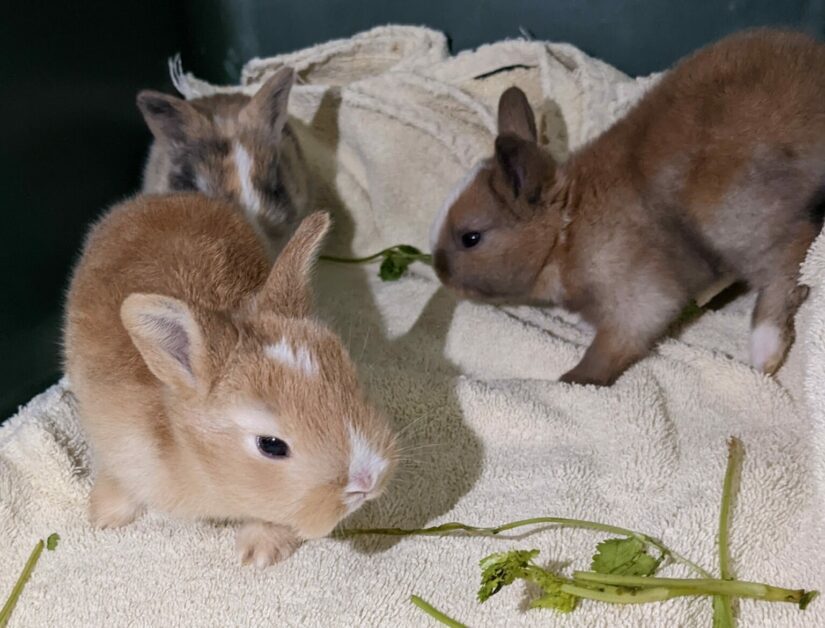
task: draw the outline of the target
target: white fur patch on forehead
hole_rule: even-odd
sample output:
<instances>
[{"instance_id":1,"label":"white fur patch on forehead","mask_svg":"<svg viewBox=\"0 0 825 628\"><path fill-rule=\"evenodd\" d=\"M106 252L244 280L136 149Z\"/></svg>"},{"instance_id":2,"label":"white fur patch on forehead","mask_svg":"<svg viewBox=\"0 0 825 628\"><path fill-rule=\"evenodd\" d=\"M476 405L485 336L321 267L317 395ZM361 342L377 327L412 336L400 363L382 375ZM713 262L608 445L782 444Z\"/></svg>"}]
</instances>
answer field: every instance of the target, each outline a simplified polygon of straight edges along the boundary
<instances>
[{"instance_id":1,"label":"white fur patch on forehead","mask_svg":"<svg viewBox=\"0 0 825 628\"><path fill-rule=\"evenodd\" d=\"M309 376L317 374L318 371L316 362L309 350L303 346L298 346L296 350L292 346L285 338L281 338L276 344L270 344L265 347L265 353L267 357L290 368L301 372Z\"/></svg>"},{"instance_id":2,"label":"white fur patch on forehead","mask_svg":"<svg viewBox=\"0 0 825 628\"><path fill-rule=\"evenodd\" d=\"M448 214L451 207L473 182L481 170L485 168L488 160L482 159L471 168L451 191L438 212L431 226L430 235L430 245L432 251L435 248Z\"/></svg>"},{"instance_id":3,"label":"white fur patch on forehead","mask_svg":"<svg viewBox=\"0 0 825 628\"><path fill-rule=\"evenodd\" d=\"M261 212L262 204L258 193L253 185L251 176L253 167L253 160L249 153L241 143L235 141L234 148L234 161L240 185L241 197L241 202L246 213L253 217L257 216Z\"/></svg>"}]
</instances>

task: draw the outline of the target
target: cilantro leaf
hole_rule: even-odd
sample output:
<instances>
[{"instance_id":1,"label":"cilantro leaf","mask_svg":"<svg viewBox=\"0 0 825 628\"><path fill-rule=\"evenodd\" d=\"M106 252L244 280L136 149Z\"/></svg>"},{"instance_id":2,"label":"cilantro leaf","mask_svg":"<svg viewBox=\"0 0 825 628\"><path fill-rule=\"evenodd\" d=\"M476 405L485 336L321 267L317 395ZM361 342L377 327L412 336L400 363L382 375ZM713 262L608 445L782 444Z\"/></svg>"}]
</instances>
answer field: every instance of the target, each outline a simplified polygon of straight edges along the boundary
<instances>
[{"instance_id":1,"label":"cilantro leaf","mask_svg":"<svg viewBox=\"0 0 825 628\"><path fill-rule=\"evenodd\" d=\"M530 602L530 608L547 608L567 613L574 610L578 601L577 596L562 591L562 585L573 582L536 565L531 561L539 554L539 550L516 550L509 552L492 554L481 560L482 580L478 596L479 601L483 602L503 588L518 579L524 579L541 587L541 594Z\"/></svg>"},{"instance_id":2,"label":"cilantro leaf","mask_svg":"<svg viewBox=\"0 0 825 628\"><path fill-rule=\"evenodd\" d=\"M393 281L399 279L406 271L410 264L416 261L425 261L426 256L418 249L410 245L403 244L392 247L381 252L383 259L379 271L379 277L384 281Z\"/></svg>"},{"instance_id":3,"label":"cilantro leaf","mask_svg":"<svg viewBox=\"0 0 825 628\"><path fill-rule=\"evenodd\" d=\"M405 257L396 255L391 252L385 254L384 259L379 268L379 277L384 281L394 281L400 278L405 272L411 261L410 259Z\"/></svg>"},{"instance_id":4,"label":"cilantro leaf","mask_svg":"<svg viewBox=\"0 0 825 628\"><path fill-rule=\"evenodd\" d=\"M597 573L636 576L649 576L654 574L659 565L660 561L651 556L646 552L644 542L634 537L630 537L622 539L618 538L605 540L598 544L596 554L592 557L591 570Z\"/></svg>"},{"instance_id":5,"label":"cilantro leaf","mask_svg":"<svg viewBox=\"0 0 825 628\"><path fill-rule=\"evenodd\" d=\"M527 578L542 588L542 595L530 601L530 608L541 608L552 609L564 613L572 612L576 607L579 598L575 595L561 591L561 585L570 583L571 581L547 570L532 565Z\"/></svg>"},{"instance_id":6,"label":"cilantro leaf","mask_svg":"<svg viewBox=\"0 0 825 628\"><path fill-rule=\"evenodd\" d=\"M383 281L395 281L402 277L412 263L416 261L428 265L432 265L432 255L422 252L416 247L404 244L400 244L385 249L374 254L363 257L355 258L321 255L319 259L332 262L348 264L361 264L372 263L381 258L381 262L378 275Z\"/></svg>"},{"instance_id":7,"label":"cilantro leaf","mask_svg":"<svg viewBox=\"0 0 825 628\"><path fill-rule=\"evenodd\" d=\"M527 574L527 568L533 558L539 554L539 550L517 550L513 551L492 554L480 560L480 566L482 570L481 585L477 595L479 601L483 603L502 588L510 584L519 578L524 578Z\"/></svg>"}]
</instances>

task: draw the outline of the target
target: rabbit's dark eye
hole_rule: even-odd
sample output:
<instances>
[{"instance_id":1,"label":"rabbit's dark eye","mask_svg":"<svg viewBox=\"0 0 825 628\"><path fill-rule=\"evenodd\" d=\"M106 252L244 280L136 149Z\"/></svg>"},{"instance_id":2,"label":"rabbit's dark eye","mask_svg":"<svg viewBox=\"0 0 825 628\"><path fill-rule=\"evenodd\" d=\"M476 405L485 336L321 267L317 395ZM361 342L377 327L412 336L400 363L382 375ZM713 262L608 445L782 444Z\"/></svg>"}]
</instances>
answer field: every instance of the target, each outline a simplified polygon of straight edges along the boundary
<instances>
[{"instance_id":1,"label":"rabbit's dark eye","mask_svg":"<svg viewBox=\"0 0 825 628\"><path fill-rule=\"evenodd\" d=\"M462 243L465 248L471 248L477 245L481 240L481 233L475 231L467 232L461 235L461 240Z\"/></svg>"},{"instance_id":2,"label":"rabbit's dark eye","mask_svg":"<svg viewBox=\"0 0 825 628\"><path fill-rule=\"evenodd\" d=\"M257 446L260 452L265 456L271 458L284 458L288 456L289 452L289 447L284 441L278 438L265 436L257 436Z\"/></svg>"}]
</instances>

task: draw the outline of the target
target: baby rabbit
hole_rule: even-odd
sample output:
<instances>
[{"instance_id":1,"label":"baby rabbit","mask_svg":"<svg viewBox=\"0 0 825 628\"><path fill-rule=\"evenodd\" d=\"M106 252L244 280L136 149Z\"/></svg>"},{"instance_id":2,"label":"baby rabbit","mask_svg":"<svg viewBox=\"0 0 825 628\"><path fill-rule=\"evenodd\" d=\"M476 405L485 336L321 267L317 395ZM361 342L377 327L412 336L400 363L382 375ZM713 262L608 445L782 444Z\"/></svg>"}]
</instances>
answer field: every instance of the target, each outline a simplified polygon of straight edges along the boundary
<instances>
[{"instance_id":1,"label":"baby rabbit","mask_svg":"<svg viewBox=\"0 0 825 628\"><path fill-rule=\"evenodd\" d=\"M625 117L558 167L538 145L533 112L522 91L511 87L500 97L494 156L481 161L449 197L431 230L435 269L442 282L465 296L501 301L552 302L579 313L596 327L595 338L578 365L563 376L561 381L607 385L648 352L690 299L731 276L745 280L759 293L752 319L751 357L754 367L768 374L778 369L792 340L794 314L807 295L807 287L797 285L799 265L822 226L825 193L825 46L803 34L761 29L730 36L683 59L649 91Z\"/></svg>"},{"instance_id":2,"label":"baby rabbit","mask_svg":"<svg viewBox=\"0 0 825 628\"><path fill-rule=\"evenodd\" d=\"M144 173L143 192L158 193L176 191L199 191L209 196L230 201L241 208L269 249L270 257L274 257L305 213L309 202L308 178L302 152L288 121L287 105L294 77L292 68L283 67L263 84L253 97L240 94L217 94L188 101L153 91L143 91L138 94L137 104L154 138Z\"/></svg>"},{"instance_id":3,"label":"baby rabbit","mask_svg":"<svg viewBox=\"0 0 825 628\"><path fill-rule=\"evenodd\" d=\"M65 319L65 366L93 452L94 484L90 499L90 519L98 527L127 525L147 507L181 517L240 521L236 544L243 561L265 566L289 556L302 540L327 535L341 519L381 493L396 465L395 438L385 418L363 398L354 366L338 338L312 317L310 271L330 222L327 213L315 213L305 218L272 267L248 223L223 202L194 193L139 196L113 208L91 231L71 281Z\"/></svg>"}]
</instances>

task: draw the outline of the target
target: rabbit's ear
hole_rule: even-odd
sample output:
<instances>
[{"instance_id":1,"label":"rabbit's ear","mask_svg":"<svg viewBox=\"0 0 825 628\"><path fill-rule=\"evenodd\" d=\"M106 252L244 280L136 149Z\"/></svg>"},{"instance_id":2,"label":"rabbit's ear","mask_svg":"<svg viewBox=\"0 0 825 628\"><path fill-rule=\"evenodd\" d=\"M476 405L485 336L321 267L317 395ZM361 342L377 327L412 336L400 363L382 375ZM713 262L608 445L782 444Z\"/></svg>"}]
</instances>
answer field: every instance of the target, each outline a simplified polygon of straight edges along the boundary
<instances>
[{"instance_id":1,"label":"rabbit's ear","mask_svg":"<svg viewBox=\"0 0 825 628\"><path fill-rule=\"evenodd\" d=\"M517 87L513 86L503 92L499 100L498 113L498 135L512 134L526 141L535 143L537 139L537 131L534 113L523 91Z\"/></svg>"},{"instance_id":2,"label":"rabbit's ear","mask_svg":"<svg viewBox=\"0 0 825 628\"><path fill-rule=\"evenodd\" d=\"M541 200L541 192L545 182L552 178L554 173L554 164L536 143L525 140L512 134L497 136L495 143L495 153L496 163L503 175L513 199L517 201L525 201L525 207L534 206Z\"/></svg>"},{"instance_id":3,"label":"rabbit's ear","mask_svg":"<svg viewBox=\"0 0 825 628\"><path fill-rule=\"evenodd\" d=\"M144 90L137 95L137 105L154 137L159 140L177 146L183 146L205 131L208 121L198 110L185 100L169 95L149 90Z\"/></svg>"},{"instance_id":4,"label":"rabbit's ear","mask_svg":"<svg viewBox=\"0 0 825 628\"><path fill-rule=\"evenodd\" d=\"M267 280L255 298L255 307L257 311L273 311L292 318L303 318L309 316L312 310L312 297L311 282L313 266L320 252L321 245L331 225L329 213L316 211L303 220L276 260Z\"/></svg>"},{"instance_id":5,"label":"rabbit's ear","mask_svg":"<svg viewBox=\"0 0 825 628\"><path fill-rule=\"evenodd\" d=\"M283 67L273 74L258 90L241 112L240 117L242 123L253 130L257 136L265 139L268 146L276 146L280 143L284 127L288 119L288 104L289 96L294 80L295 74L291 67Z\"/></svg>"},{"instance_id":6,"label":"rabbit's ear","mask_svg":"<svg viewBox=\"0 0 825 628\"><path fill-rule=\"evenodd\" d=\"M535 119L533 111L523 91L516 87L510 87L500 96L498 115L498 135L495 141L495 161L505 180L513 199L525 203L518 203L522 209L527 209L539 202L543 184L554 175L554 164L538 145Z\"/></svg>"},{"instance_id":7,"label":"rabbit's ear","mask_svg":"<svg viewBox=\"0 0 825 628\"><path fill-rule=\"evenodd\" d=\"M206 381L206 364L202 331L188 306L181 301L167 296L135 293L128 296L121 305L121 320L150 371L163 383L177 390L196 390L203 387Z\"/></svg>"}]
</instances>

